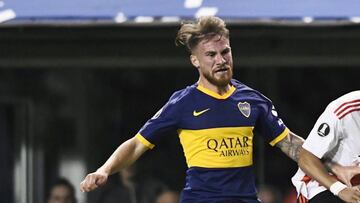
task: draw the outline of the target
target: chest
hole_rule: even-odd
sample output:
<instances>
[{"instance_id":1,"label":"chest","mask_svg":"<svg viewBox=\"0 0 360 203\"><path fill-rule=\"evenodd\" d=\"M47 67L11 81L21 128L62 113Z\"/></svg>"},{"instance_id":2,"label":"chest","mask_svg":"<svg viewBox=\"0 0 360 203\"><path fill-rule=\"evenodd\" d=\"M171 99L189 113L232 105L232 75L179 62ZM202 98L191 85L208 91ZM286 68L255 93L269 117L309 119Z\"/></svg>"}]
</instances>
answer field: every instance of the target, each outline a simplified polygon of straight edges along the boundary
<instances>
[{"instance_id":1,"label":"chest","mask_svg":"<svg viewBox=\"0 0 360 203\"><path fill-rule=\"evenodd\" d=\"M201 129L223 127L235 127L250 126L254 126L261 112L256 103L256 102L250 100L232 99L226 100L200 100L194 101L185 106L183 109L181 120L181 128L188 129Z\"/></svg>"}]
</instances>

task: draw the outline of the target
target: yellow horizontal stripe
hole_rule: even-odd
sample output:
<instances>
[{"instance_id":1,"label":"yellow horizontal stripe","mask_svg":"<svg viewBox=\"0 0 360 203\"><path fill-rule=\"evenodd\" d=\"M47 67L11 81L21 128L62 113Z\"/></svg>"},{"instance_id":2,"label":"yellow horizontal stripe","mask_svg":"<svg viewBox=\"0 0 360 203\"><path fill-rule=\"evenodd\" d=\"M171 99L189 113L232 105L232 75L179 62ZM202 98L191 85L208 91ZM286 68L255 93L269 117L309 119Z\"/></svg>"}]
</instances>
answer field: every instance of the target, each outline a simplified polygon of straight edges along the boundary
<instances>
[{"instance_id":1,"label":"yellow horizontal stripe","mask_svg":"<svg viewBox=\"0 0 360 203\"><path fill-rule=\"evenodd\" d=\"M232 93L237 89L233 86L231 86L227 92L223 95L221 95L206 88L200 85L199 86L198 84L197 89L204 93L217 99L226 99L232 95Z\"/></svg>"},{"instance_id":2,"label":"yellow horizontal stripe","mask_svg":"<svg viewBox=\"0 0 360 203\"><path fill-rule=\"evenodd\" d=\"M282 133L270 142L271 147L272 146L276 146L274 145L276 144L280 141L284 139L288 134L290 131L287 127Z\"/></svg>"},{"instance_id":3,"label":"yellow horizontal stripe","mask_svg":"<svg viewBox=\"0 0 360 203\"><path fill-rule=\"evenodd\" d=\"M151 149L152 149L156 146L155 145L151 143L147 140L139 133L134 136L143 144L147 147Z\"/></svg>"},{"instance_id":4,"label":"yellow horizontal stripe","mask_svg":"<svg viewBox=\"0 0 360 203\"><path fill-rule=\"evenodd\" d=\"M253 152L253 127L225 127L221 128L217 128L197 130L193 130L183 129L179 130L180 141L182 145L188 166L189 167L195 167L193 166L211 168L223 168L242 167L249 166L253 164L252 156Z\"/></svg>"}]
</instances>

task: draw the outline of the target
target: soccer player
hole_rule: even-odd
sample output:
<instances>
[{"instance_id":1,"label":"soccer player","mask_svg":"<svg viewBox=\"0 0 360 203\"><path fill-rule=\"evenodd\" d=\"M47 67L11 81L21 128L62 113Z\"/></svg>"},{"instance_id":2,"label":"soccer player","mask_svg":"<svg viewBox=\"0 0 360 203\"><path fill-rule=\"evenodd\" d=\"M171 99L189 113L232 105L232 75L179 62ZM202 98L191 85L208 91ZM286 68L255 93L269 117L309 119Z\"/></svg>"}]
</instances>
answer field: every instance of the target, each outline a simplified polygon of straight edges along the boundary
<instances>
[{"instance_id":1,"label":"soccer player","mask_svg":"<svg viewBox=\"0 0 360 203\"><path fill-rule=\"evenodd\" d=\"M87 192L105 184L109 175L119 171L133 163L146 151L154 147L154 143L163 136L171 134L165 132L173 131L178 133L188 167L185 187L182 192L181 203L259 203L255 186L255 177L253 171L253 143L254 135L260 136L271 145L279 147L286 155L296 161L304 139L297 136L290 131L279 117L271 101L260 93L232 78L233 74L233 62L228 30L225 25L224 21L217 17L201 17L195 22L184 23L179 30L176 40L177 45L184 45L190 53L190 60L193 66L198 70L199 80L194 84L174 93L169 100L139 131L134 137L121 144L104 164L94 172L87 175L80 185L80 189Z\"/></svg>"},{"instance_id":2,"label":"soccer player","mask_svg":"<svg viewBox=\"0 0 360 203\"><path fill-rule=\"evenodd\" d=\"M307 202L312 203L339 203L343 202L360 203L360 192L359 187L351 187L350 178L356 174L360 174L360 166L357 165L360 157L360 91L354 91L343 96L330 103L322 114L318 119L315 125L304 143L300 152L298 163L300 168L292 179L292 181L296 188L299 194L298 202L301 203ZM339 179L348 185L346 185L337 180L336 177L330 175L320 160L320 159L327 160L345 166L349 166L349 173L336 173ZM332 171L336 172L337 167L332 167ZM351 177L343 177L347 175Z\"/></svg>"}]
</instances>

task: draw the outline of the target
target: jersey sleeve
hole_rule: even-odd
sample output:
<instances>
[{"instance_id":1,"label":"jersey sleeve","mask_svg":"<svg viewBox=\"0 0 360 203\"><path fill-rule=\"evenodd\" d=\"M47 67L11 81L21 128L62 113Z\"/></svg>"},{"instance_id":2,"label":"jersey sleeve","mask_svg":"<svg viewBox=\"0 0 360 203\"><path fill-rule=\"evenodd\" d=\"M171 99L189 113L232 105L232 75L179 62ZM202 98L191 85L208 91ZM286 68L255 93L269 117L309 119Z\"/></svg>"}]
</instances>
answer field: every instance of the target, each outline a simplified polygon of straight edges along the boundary
<instances>
[{"instance_id":1,"label":"jersey sleeve","mask_svg":"<svg viewBox=\"0 0 360 203\"><path fill-rule=\"evenodd\" d=\"M163 134L169 131L176 130L177 128L179 113L179 108L180 110L179 103L180 103L176 93L175 93L163 107L150 119L143 126L136 135L137 139L138 139L147 147L152 149L155 145L154 144Z\"/></svg>"},{"instance_id":2,"label":"jersey sleeve","mask_svg":"<svg viewBox=\"0 0 360 203\"><path fill-rule=\"evenodd\" d=\"M275 108L270 100L267 99L259 104L260 112L259 118L256 125L255 130L258 133L263 136L266 141L272 146L273 146L280 141L286 137L286 136L289 132L289 130L278 116L278 114Z\"/></svg>"},{"instance_id":3,"label":"jersey sleeve","mask_svg":"<svg viewBox=\"0 0 360 203\"><path fill-rule=\"evenodd\" d=\"M340 138L340 134L338 133L340 130L338 127L339 119L335 115L330 107L327 107L325 111L321 115L316 122L313 128L304 143L303 148L307 150L316 156L321 159L325 154L336 146Z\"/></svg>"}]
</instances>

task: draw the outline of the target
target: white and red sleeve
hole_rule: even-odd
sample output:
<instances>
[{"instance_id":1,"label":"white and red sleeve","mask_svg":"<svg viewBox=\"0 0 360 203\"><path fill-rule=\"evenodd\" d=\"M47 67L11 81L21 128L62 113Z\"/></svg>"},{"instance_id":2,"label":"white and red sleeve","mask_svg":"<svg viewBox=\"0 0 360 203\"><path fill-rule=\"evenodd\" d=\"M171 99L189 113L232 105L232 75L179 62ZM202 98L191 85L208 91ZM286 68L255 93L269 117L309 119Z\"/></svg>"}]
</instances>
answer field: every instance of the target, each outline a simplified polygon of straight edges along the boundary
<instances>
[{"instance_id":1,"label":"white and red sleeve","mask_svg":"<svg viewBox=\"0 0 360 203\"><path fill-rule=\"evenodd\" d=\"M339 124L339 120L334 113L332 105L330 104L318 119L303 145L303 148L307 150L316 156L321 159L326 153L334 148L337 144L340 138L341 134L341 129L338 124Z\"/></svg>"}]
</instances>

